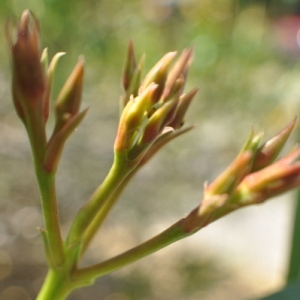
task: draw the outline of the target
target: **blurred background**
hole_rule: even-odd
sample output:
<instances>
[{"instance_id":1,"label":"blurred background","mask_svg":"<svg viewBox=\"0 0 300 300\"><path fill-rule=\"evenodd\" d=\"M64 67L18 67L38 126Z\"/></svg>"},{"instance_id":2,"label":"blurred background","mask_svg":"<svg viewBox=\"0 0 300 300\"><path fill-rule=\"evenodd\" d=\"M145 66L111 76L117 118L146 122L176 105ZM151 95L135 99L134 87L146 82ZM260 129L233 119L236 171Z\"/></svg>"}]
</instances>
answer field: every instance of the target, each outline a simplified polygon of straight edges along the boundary
<instances>
[{"instance_id":1,"label":"blurred background","mask_svg":"<svg viewBox=\"0 0 300 300\"><path fill-rule=\"evenodd\" d=\"M84 55L86 62L85 88L82 107L91 107L88 115L66 146L59 170L57 183L62 225L65 234L77 211L104 178L112 162L112 148L118 122L119 99L122 92L120 81L125 52L130 37L134 40L137 56L146 53L146 70L166 52L195 46L194 61L189 74L188 89L199 85L200 90L186 118L187 124L197 124L194 130L165 147L137 176L127 189L97 237L86 257L85 264L92 264L125 250L156 234L196 207L201 199L203 183L214 179L236 155L252 127L258 130L264 129L266 138L270 137L290 121L299 112L300 86L300 1L292 0L126 0L85 0L69 1L47 0L0 0L0 27L4 28L8 18L18 18L24 9L30 8L40 21L43 48L48 47L50 57L61 51L68 52L60 61L55 80L54 97L76 63L79 55ZM257 299L278 289L284 284L294 204L291 193L259 206L243 209L209 226L198 233L130 266L99 279L94 285L75 292L71 295L70 300L92 299L121 300L141 299L174 300L229 300ZM45 275L46 269L41 238L36 228L42 224L38 193L31 163L31 155L25 130L14 112L10 91L10 62L3 28L0 35L0 282L0 300L34 299ZM298 140L294 133L290 146ZM50 118L49 133L53 123Z\"/></svg>"}]
</instances>

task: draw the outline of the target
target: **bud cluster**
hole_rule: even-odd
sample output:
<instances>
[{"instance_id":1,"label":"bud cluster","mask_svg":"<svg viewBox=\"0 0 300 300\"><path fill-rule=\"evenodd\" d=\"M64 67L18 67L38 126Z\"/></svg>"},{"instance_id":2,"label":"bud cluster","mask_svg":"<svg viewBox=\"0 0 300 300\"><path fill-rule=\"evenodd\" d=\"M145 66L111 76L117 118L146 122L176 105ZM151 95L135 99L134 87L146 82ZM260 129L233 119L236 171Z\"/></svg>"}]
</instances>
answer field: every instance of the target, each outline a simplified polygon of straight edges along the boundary
<instances>
[{"instance_id":1,"label":"bud cluster","mask_svg":"<svg viewBox=\"0 0 300 300\"><path fill-rule=\"evenodd\" d=\"M225 215L239 208L250 205L261 203L268 199L300 186L300 148L297 144L292 151L278 160L275 161L280 152L296 124L296 118L272 138L261 145L260 144L263 135L262 132L256 134L252 131L247 141L239 154L223 173L215 180L210 184L205 184L203 199L199 207L185 218L183 227L186 232L194 232Z\"/></svg>"},{"instance_id":2,"label":"bud cluster","mask_svg":"<svg viewBox=\"0 0 300 300\"><path fill-rule=\"evenodd\" d=\"M154 149L156 143L164 144L163 139L166 143L170 138L169 135L173 133L177 136L175 132L182 127L185 114L193 98L197 92L196 88L187 93L183 93L192 53L192 49L184 50L170 70L170 65L176 56L176 52L170 52L163 56L157 63L148 73L142 81L141 78L143 57L137 65L132 41L129 44L122 81L125 93L122 99L123 110L121 115L117 137L115 143L115 152L126 152L128 160L133 160L137 158L141 158L149 149Z\"/></svg>"}]
</instances>

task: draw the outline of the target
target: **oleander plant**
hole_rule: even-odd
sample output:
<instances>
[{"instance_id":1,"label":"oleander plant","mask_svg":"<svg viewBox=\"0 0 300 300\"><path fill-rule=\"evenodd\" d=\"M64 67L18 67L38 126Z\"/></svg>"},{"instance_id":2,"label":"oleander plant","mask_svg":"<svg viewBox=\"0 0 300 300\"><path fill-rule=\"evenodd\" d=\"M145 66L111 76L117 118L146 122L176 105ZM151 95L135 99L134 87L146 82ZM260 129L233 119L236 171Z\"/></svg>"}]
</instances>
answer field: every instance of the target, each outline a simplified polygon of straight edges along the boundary
<instances>
[{"instance_id":1,"label":"oleander plant","mask_svg":"<svg viewBox=\"0 0 300 300\"><path fill-rule=\"evenodd\" d=\"M105 179L83 204L74 218L66 236L62 234L56 184L57 178L57 171L66 142L87 115L88 108L81 109L84 72L84 58L80 57L76 65L54 101L55 105L51 106L53 78L60 58L64 53L57 53L48 63L48 51L40 49L40 33L38 20L30 11L25 10L16 26L11 21L7 23L6 31L10 54L12 73L12 99L16 113L26 129L31 147L34 169L40 194L41 205L44 223L38 230L43 241L48 272L36 300L65 300L75 290L92 284L99 278L149 255L177 241L194 234L206 226L234 211L249 205L256 205L300 186L300 146L295 144L287 154L279 155L296 125L297 117L267 141L263 141L263 133L252 130L236 157L214 181L203 183L202 197L199 189L199 204L183 217L160 233L124 252L103 261L90 265L81 266L81 262L96 234L120 197L124 189L139 170L168 143L193 129L194 126L186 125L185 116L190 104L196 97L198 87L185 91L186 83L193 56L193 48L183 50L180 54L173 52L166 53L144 76L144 58L136 59L133 41L129 42L123 70L122 83L124 92L121 97L119 125L112 150L114 155L113 163ZM299 270L296 243L295 239L289 274L290 279L297 279ZM53 128L49 128L47 121L50 114L54 116L55 120Z\"/></svg>"}]
</instances>

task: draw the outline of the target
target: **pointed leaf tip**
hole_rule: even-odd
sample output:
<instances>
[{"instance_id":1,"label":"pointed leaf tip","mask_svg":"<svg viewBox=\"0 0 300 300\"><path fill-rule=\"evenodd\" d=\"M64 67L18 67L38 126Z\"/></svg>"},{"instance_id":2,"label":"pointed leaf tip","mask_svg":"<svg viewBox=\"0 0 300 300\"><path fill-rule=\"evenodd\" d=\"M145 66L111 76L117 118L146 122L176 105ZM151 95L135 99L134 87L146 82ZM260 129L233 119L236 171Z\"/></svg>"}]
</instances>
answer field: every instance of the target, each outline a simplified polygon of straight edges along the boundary
<instances>
[{"instance_id":1,"label":"pointed leaf tip","mask_svg":"<svg viewBox=\"0 0 300 300\"><path fill-rule=\"evenodd\" d=\"M126 56L123 70L122 83L124 90L126 91L129 89L131 81L137 67L137 63L135 53L133 41L131 38L128 44L127 52Z\"/></svg>"},{"instance_id":2,"label":"pointed leaf tip","mask_svg":"<svg viewBox=\"0 0 300 300\"><path fill-rule=\"evenodd\" d=\"M297 117L295 117L292 122L291 122L287 125L274 136L263 144L259 148L256 155L252 169L253 172L261 169L272 163L278 156L286 143L291 133L295 127L297 122Z\"/></svg>"}]
</instances>

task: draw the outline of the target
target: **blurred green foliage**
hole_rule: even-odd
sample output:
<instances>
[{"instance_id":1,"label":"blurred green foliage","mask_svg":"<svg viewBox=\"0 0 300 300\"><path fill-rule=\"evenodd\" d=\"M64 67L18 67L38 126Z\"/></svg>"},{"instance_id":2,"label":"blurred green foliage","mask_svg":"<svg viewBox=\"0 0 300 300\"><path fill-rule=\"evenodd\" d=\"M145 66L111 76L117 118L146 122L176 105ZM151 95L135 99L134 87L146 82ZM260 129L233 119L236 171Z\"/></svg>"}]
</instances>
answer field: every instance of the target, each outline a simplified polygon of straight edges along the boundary
<instances>
[{"instance_id":1,"label":"blurred green foliage","mask_svg":"<svg viewBox=\"0 0 300 300\"><path fill-rule=\"evenodd\" d=\"M299 50L294 44L287 47L280 35L281 30L289 30L277 22L282 13L291 14L297 10L297 1L205 0L126 0L83 0L71 1L49 0L0 0L0 27L4 28L8 18L18 18L24 9L30 8L40 21L42 37L42 47L48 47L50 56L57 52L64 51L68 53L61 60L56 77L54 96L80 55L85 55L86 73L83 107L91 106L89 114L66 149L60 170L58 183L62 221L66 230L71 218L105 175L111 163L112 149L118 118L119 97L122 92L120 81L124 56L129 39L133 38L138 56L145 52L147 69L166 52L194 46L194 61L190 74L189 87L200 86L200 92L188 115L191 123L198 123L195 131L166 149L145 168L127 191L105 228L113 228L103 241L100 236L88 259L97 260L113 254L113 249L103 249L115 241L116 232L122 228L128 228L127 237L120 236L120 245L127 248L144 239L156 223L165 225L174 221L193 207L201 197L202 183L216 175L243 142L252 124L271 134L288 122L298 112L300 92ZM42 244L35 228L42 225L38 208L38 197L31 165L31 156L25 133L13 111L9 88L9 58L4 34L0 34L0 176L0 256L4 272L0 274L0 299L11 300L32 298L39 287L44 273L44 262ZM181 251L176 258L178 263L174 266L171 259L162 258L156 265L155 271L151 271L142 263L126 271L100 279L96 286L79 291L70 299L94 299L93 290L107 300L148 299L166 300L187 299L246 299L260 291L252 291L245 282L237 282L236 277L228 275L229 270L218 263L207 263L196 255L190 256L193 261L181 264L186 253ZM9 286L23 288L14 293L3 295ZM119 221L121 227L113 227ZM175 278L173 282L166 277Z\"/></svg>"}]
</instances>

